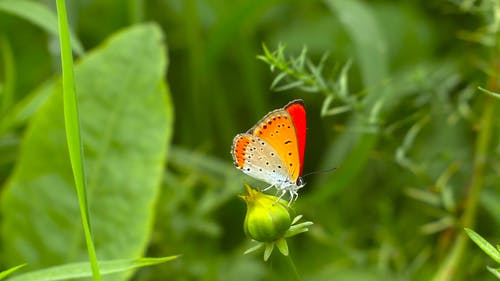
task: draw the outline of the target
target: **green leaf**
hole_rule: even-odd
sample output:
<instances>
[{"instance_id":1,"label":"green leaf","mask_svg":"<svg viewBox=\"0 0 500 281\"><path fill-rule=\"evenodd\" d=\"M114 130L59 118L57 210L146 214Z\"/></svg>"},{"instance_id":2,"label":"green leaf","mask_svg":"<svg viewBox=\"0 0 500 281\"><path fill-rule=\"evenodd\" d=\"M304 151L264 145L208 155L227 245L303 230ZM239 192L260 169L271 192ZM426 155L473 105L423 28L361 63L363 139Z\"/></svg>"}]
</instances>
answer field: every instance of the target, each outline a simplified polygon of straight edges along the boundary
<instances>
[{"instance_id":1,"label":"green leaf","mask_svg":"<svg viewBox=\"0 0 500 281\"><path fill-rule=\"evenodd\" d=\"M0 0L0 12L10 13L30 22L38 26L54 36L58 37L58 30L57 17L50 9L36 1L22 0ZM75 52L80 55L84 53L84 50L82 45L74 33L70 33L72 47Z\"/></svg>"},{"instance_id":2,"label":"green leaf","mask_svg":"<svg viewBox=\"0 0 500 281\"><path fill-rule=\"evenodd\" d=\"M279 82L283 80L283 78L287 77L287 73L285 72L281 72L281 73L277 75L271 84L270 89L272 89L272 90L276 88L279 83Z\"/></svg>"},{"instance_id":3,"label":"green leaf","mask_svg":"<svg viewBox=\"0 0 500 281\"><path fill-rule=\"evenodd\" d=\"M264 257L264 261L267 261L271 255L274 248L274 243L265 243Z\"/></svg>"},{"instance_id":4,"label":"green leaf","mask_svg":"<svg viewBox=\"0 0 500 281\"><path fill-rule=\"evenodd\" d=\"M500 99L500 94L498 93L493 92L488 90L481 87L478 87L479 90L485 93L490 96L494 97L498 99Z\"/></svg>"},{"instance_id":5,"label":"green leaf","mask_svg":"<svg viewBox=\"0 0 500 281\"><path fill-rule=\"evenodd\" d=\"M79 262L77 263L73 263L56 266L26 273L14 277L8 280L10 281L46 281L63 280L88 277L92 276L89 262ZM154 258L124 259L122 260L112 260L99 262L100 271L102 275L115 273L135 269L142 267L155 265L176 259L179 256L168 256L170 257Z\"/></svg>"},{"instance_id":6,"label":"green leaf","mask_svg":"<svg viewBox=\"0 0 500 281\"><path fill-rule=\"evenodd\" d=\"M286 232L284 237L287 238L298 235L298 234L306 232L310 229L307 228L312 225L313 225L313 222L307 221L296 225L292 225L287 232Z\"/></svg>"},{"instance_id":7,"label":"green leaf","mask_svg":"<svg viewBox=\"0 0 500 281\"><path fill-rule=\"evenodd\" d=\"M500 263L500 252L492 245L482 237L474 231L468 228L464 228L467 234L484 252L498 263Z\"/></svg>"},{"instance_id":8,"label":"green leaf","mask_svg":"<svg viewBox=\"0 0 500 281\"><path fill-rule=\"evenodd\" d=\"M291 224L293 225L299 221L303 216L304 215L298 215L293 219Z\"/></svg>"},{"instance_id":9,"label":"green leaf","mask_svg":"<svg viewBox=\"0 0 500 281\"><path fill-rule=\"evenodd\" d=\"M245 255L253 252L258 250L259 249L263 246L264 246L264 243L259 242L258 244L246 250L243 254Z\"/></svg>"},{"instance_id":10,"label":"green leaf","mask_svg":"<svg viewBox=\"0 0 500 281\"><path fill-rule=\"evenodd\" d=\"M153 210L158 191L172 128L172 108L167 87L164 82L166 63L164 40L160 30L156 25L140 25L115 35L96 51L89 54L75 67L76 87L78 96L88 183L88 199L92 230L99 260L134 258L142 254L148 242L154 214ZM4 256L9 257L8 263L13 264L24 262L39 268L86 259L86 254L73 179L68 157L63 120L61 90L60 84L46 86L53 87L53 93L32 119L21 144L18 161L1 199L2 222L0 231Z\"/></svg>"},{"instance_id":11,"label":"green leaf","mask_svg":"<svg viewBox=\"0 0 500 281\"><path fill-rule=\"evenodd\" d=\"M281 86L279 87L277 87L273 90L278 92L281 91L285 91L290 89L299 87L303 85L304 83L304 81L300 80L296 80L294 81L289 83Z\"/></svg>"},{"instance_id":12,"label":"green leaf","mask_svg":"<svg viewBox=\"0 0 500 281\"><path fill-rule=\"evenodd\" d=\"M0 280L2 280L9 275L21 268L25 266L25 264L21 264L3 271L1 272L0 273Z\"/></svg>"},{"instance_id":13,"label":"green leaf","mask_svg":"<svg viewBox=\"0 0 500 281\"><path fill-rule=\"evenodd\" d=\"M490 271L493 275L499 279L500 279L500 268L494 268L487 266L488 271Z\"/></svg>"},{"instance_id":14,"label":"green leaf","mask_svg":"<svg viewBox=\"0 0 500 281\"><path fill-rule=\"evenodd\" d=\"M276 241L276 245L279 250L283 255L288 256L289 252L288 247L286 240L287 239L282 238Z\"/></svg>"}]
</instances>

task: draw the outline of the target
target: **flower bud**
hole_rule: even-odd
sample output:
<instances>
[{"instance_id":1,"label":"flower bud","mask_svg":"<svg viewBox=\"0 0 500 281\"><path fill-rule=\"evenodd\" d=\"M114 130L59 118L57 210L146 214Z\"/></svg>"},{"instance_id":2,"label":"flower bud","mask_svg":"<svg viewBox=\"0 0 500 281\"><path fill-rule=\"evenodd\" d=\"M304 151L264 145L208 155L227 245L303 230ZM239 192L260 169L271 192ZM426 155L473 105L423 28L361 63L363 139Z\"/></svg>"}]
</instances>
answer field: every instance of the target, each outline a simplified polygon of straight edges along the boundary
<instances>
[{"instance_id":1,"label":"flower bud","mask_svg":"<svg viewBox=\"0 0 500 281\"><path fill-rule=\"evenodd\" d=\"M271 242L283 237L284 233L291 227L291 220L287 205L283 200L278 200L278 197L265 194L251 188L247 185L247 189L248 195L240 197L245 200L247 207L247 211L244 223L244 230L247 236L257 241L264 242Z\"/></svg>"}]
</instances>

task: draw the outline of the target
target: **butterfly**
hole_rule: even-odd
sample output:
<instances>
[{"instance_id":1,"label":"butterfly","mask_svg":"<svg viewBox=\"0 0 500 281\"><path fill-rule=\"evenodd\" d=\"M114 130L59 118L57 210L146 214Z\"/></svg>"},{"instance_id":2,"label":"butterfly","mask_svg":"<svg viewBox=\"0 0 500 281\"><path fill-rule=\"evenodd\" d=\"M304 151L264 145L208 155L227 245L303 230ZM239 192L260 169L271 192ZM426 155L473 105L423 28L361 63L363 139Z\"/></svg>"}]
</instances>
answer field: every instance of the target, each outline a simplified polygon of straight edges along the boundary
<instances>
[{"instance_id":1,"label":"butterfly","mask_svg":"<svg viewBox=\"0 0 500 281\"><path fill-rule=\"evenodd\" d=\"M306 136L306 113L303 100L298 99L290 102L284 107L270 112L266 115L254 126L245 133L237 134L233 140L231 151L235 167L252 177L270 184L264 191L272 187L276 187L281 199L287 192L290 196L289 204L293 202L298 196L298 190L304 186L305 182L302 177L302 173Z\"/></svg>"}]
</instances>

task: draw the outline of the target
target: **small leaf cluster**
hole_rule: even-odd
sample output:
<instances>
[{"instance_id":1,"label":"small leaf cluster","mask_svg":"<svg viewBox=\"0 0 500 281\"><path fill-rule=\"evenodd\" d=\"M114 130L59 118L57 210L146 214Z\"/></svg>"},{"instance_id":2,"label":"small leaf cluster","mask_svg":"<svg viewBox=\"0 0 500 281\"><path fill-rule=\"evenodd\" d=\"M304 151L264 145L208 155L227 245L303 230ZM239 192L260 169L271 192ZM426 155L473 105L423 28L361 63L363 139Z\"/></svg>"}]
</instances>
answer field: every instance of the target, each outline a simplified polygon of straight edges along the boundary
<instances>
[{"instance_id":1,"label":"small leaf cluster","mask_svg":"<svg viewBox=\"0 0 500 281\"><path fill-rule=\"evenodd\" d=\"M277 71L278 73L271 84L270 89L276 91L283 91L293 89L297 89L305 92L314 93L321 93L326 97L323 104L321 114L324 116L340 114L352 110L357 107L359 100L357 96L349 94L348 83L348 72L351 66L351 61L346 62L339 70L337 65L331 72L331 77L324 78L325 66L329 56L326 51L316 65L307 55L307 47L303 47L300 53L297 57L289 56L285 55L286 46L280 43L275 51L270 51L267 46L263 44L263 54L256 57L269 65L271 72ZM338 106L331 107L333 100L340 100L342 104Z\"/></svg>"}]
</instances>

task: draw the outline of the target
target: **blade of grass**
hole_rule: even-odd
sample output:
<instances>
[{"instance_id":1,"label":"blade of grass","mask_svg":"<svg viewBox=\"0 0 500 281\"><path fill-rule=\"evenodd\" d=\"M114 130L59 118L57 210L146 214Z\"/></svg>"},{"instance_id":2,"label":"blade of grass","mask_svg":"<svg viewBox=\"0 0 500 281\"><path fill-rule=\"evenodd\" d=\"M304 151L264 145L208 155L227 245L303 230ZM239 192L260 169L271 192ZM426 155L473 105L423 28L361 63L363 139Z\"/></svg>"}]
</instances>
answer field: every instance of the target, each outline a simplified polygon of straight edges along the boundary
<instances>
[{"instance_id":1,"label":"blade of grass","mask_svg":"<svg viewBox=\"0 0 500 281\"><path fill-rule=\"evenodd\" d=\"M89 219L86 191L86 180L83 160L83 147L81 141L80 128L80 124L73 69L73 62L65 4L65 0L56 0L59 28L62 68L63 90L63 100L65 127L70 159L76 187L80 210L89 258L92 270L93 280L101 281L97 258L92 238Z\"/></svg>"},{"instance_id":2,"label":"blade of grass","mask_svg":"<svg viewBox=\"0 0 500 281\"><path fill-rule=\"evenodd\" d=\"M0 280L2 280L9 275L21 268L25 266L25 264L21 264L21 265L16 266L8 269L1 272L0 273Z\"/></svg>"},{"instance_id":3,"label":"blade of grass","mask_svg":"<svg viewBox=\"0 0 500 281\"><path fill-rule=\"evenodd\" d=\"M70 279L91 277L92 273L89 269L89 262L79 262L77 263L71 263L52 267L34 271L19 275L8 280L13 281L45 281L66 280ZM132 259L114 260L104 261L100 262L102 273L104 275L110 274L142 267L155 265L176 259L179 256L167 256L169 257L155 258L146 258Z\"/></svg>"}]
</instances>

